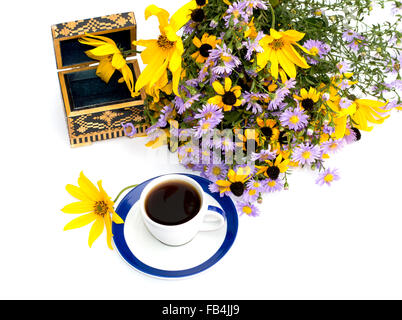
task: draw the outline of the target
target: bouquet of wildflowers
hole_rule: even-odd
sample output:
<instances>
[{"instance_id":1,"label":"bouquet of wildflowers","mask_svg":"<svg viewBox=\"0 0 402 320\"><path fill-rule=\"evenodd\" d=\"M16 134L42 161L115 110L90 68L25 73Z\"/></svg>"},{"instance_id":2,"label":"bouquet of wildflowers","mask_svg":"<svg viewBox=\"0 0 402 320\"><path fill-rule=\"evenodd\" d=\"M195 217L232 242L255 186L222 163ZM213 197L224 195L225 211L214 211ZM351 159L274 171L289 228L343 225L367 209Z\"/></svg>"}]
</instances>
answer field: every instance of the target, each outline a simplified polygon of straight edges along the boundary
<instances>
[{"instance_id":1,"label":"bouquet of wildflowers","mask_svg":"<svg viewBox=\"0 0 402 320\"><path fill-rule=\"evenodd\" d=\"M194 0L181 7L171 18L168 12L154 5L149 6L145 13L147 19L151 16L158 17L160 33L158 39L137 41L137 45L145 47L141 56L146 67L136 83L136 91L144 88L147 94L145 113L152 125L148 131L150 139L148 146L156 147L165 144L178 155L180 162L212 181L210 190L235 197L239 212L252 216L258 215L257 202L261 201L263 194L288 188L288 176L291 170L300 167L308 167L318 171L316 183L329 185L340 177L336 169L326 168L324 161L343 146L361 140L362 132L371 131L374 124L382 124L394 109L402 109L400 92L402 85L400 69L402 60L401 45L401 2L380 0L302 0L298 1L286 0ZM369 24L366 19L373 13L389 8L389 19L381 24Z\"/></svg>"}]
</instances>

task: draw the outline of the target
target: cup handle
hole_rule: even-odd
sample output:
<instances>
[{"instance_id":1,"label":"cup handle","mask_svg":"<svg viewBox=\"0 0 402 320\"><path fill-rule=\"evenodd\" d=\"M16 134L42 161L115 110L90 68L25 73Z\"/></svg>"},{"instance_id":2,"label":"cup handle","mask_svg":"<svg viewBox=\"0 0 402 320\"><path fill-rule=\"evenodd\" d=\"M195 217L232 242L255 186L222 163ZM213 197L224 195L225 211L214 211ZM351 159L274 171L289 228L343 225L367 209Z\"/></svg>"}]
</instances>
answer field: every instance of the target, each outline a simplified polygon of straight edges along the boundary
<instances>
[{"instance_id":1,"label":"cup handle","mask_svg":"<svg viewBox=\"0 0 402 320\"><path fill-rule=\"evenodd\" d=\"M209 207L208 205L208 210L205 214L203 220L200 231L212 231L220 229L225 224L224 211L221 209L217 207L210 205Z\"/></svg>"}]
</instances>

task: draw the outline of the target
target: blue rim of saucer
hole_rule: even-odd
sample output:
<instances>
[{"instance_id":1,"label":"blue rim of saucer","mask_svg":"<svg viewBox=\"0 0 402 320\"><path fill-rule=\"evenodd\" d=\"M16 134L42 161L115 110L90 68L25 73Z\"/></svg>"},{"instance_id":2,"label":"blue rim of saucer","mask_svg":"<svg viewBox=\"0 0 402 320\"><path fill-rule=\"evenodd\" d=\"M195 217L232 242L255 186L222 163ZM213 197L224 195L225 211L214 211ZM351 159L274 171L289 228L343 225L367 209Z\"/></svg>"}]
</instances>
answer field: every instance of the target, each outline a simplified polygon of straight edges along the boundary
<instances>
[{"instance_id":1,"label":"blue rim of saucer","mask_svg":"<svg viewBox=\"0 0 402 320\"><path fill-rule=\"evenodd\" d=\"M113 238L115 246L121 256L126 262L139 271L152 276L164 278L181 278L197 274L209 268L217 263L229 251L235 240L238 228L238 218L236 209L232 200L228 196L220 197L219 193L211 193L208 187L211 181L201 177L189 174L181 174L191 178L200 184L204 191L215 199L220 205L223 210L218 211L225 217L227 223L227 230L225 238L222 244L215 254L207 260L199 265L188 269L180 270L165 270L152 267L139 260L129 248L125 240L124 233L124 224L117 224L113 223L112 228ZM116 210L117 214L125 221L128 214L133 206L139 199L142 192L146 185L157 177L156 177L142 183L130 191L120 202Z\"/></svg>"}]
</instances>

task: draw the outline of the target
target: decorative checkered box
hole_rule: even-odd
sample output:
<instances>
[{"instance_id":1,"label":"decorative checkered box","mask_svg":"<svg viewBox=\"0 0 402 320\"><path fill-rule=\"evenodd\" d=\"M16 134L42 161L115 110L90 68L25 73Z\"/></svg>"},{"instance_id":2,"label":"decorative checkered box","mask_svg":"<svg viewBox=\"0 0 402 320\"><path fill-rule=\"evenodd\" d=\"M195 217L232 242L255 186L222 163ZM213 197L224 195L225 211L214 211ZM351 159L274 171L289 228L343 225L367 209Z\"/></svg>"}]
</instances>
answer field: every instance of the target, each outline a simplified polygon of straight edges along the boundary
<instances>
[{"instance_id":1,"label":"decorative checkered box","mask_svg":"<svg viewBox=\"0 0 402 320\"><path fill-rule=\"evenodd\" d=\"M107 85L95 74L98 62L91 59L84 52L92 48L78 42L79 38L86 34L103 35L112 39L122 50L136 50L132 43L136 38L136 23L134 13L130 12L58 24L52 26L52 32L56 61L62 96L64 104L71 146L77 146L91 144L92 142L120 137L126 135L122 125L129 123L133 123L137 130L136 136L143 136L148 126L143 115L143 108L145 96L144 91L137 98L132 98L124 83L117 83L121 75L117 70ZM134 57L134 52L127 60L129 66L132 70L135 81L140 74L138 62Z\"/></svg>"}]
</instances>

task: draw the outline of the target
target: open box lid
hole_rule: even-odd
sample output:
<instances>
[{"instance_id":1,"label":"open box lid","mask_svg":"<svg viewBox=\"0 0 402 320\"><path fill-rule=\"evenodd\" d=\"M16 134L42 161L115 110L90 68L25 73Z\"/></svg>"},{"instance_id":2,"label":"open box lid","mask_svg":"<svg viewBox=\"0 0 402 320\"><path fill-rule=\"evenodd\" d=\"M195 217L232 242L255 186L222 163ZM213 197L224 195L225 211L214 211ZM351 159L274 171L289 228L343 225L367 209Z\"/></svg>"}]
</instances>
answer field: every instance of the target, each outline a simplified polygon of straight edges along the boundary
<instances>
[{"instance_id":1,"label":"open box lid","mask_svg":"<svg viewBox=\"0 0 402 320\"><path fill-rule=\"evenodd\" d=\"M58 24L52 26L52 33L57 66L58 69L63 69L86 66L98 62L88 57L84 51L94 48L80 43L78 39L86 34L97 35L102 35L111 38L118 46L124 50L134 50L137 48L132 44L136 39L136 20L133 12L116 14L64 23ZM128 56L135 56L134 52Z\"/></svg>"}]
</instances>

